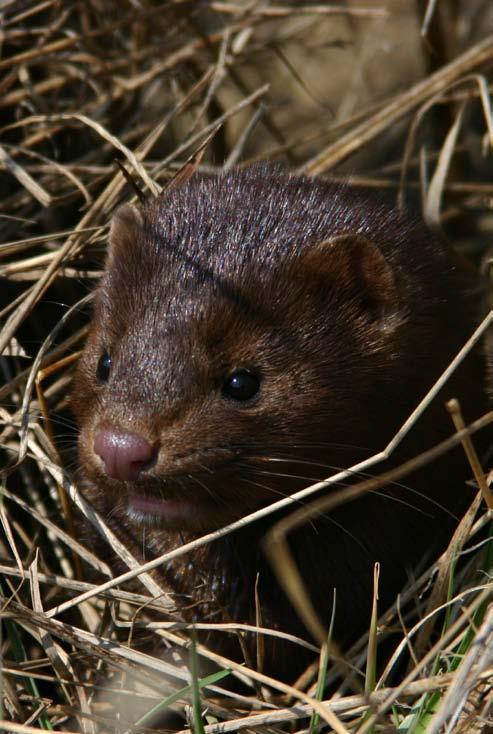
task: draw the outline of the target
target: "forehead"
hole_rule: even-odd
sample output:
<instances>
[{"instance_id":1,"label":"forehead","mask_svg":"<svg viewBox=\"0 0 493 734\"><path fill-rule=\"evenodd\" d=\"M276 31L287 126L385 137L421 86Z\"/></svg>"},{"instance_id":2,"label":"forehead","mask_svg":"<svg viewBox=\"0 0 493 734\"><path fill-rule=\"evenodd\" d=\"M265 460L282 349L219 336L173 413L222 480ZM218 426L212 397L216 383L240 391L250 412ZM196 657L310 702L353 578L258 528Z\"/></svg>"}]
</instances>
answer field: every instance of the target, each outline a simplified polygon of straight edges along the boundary
<instances>
[{"instance_id":1,"label":"forehead","mask_svg":"<svg viewBox=\"0 0 493 734\"><path fill-rule=\"evenodd\" d=\"M195 351L201 346L209 352L229 351L248 334L249 345L261 343L279 324L280 314L273 309L270 298L266 297L265 288L256 278L256 271L244 265L217 272L204 257L191 261L165 249L149 253L139 261L132 259L121 260L106 274L100 293L100 301L103 313L102 321L114 343L124 342L128 348L138 349L167 344L167 349Z\"/></svg>"},{"instance_id":2,"label":"forehead","mask_svg":"<svg viewBox=\"0 0 493 734\"><path fill-rule=\"evenodd\" d=\"M248 324L251 329L268 327L273 322L275 314L263 284L256 280L255 273L248 274L246 270L219 274L200 269L200 264L192 268L186 267L182 263L165 258L153 269L141 268L136 272L132 287L128 287L129 279L122 270L118 270L118 277L106 276L102 291L103 309L120 322L125 332L135 325L157 332L183 332L192 325L197 325L203 334L207 333L211 339L218 338L219 334L236 326Z\"/></svg>"},{"instance_id":3,"label":"forehead","mask_svg":"<svg viewBox=\"0 0 493 734\"><path fill-rule=\"evenodd\" d=\"M290 263L314 243L347 226L344 188L307 178L293 177L259 168L216 176L196 176L186 183L150 200L137 211L130 235L114 236L110 248L109 269L103 282L102 299L115 318L122 320L135 317L157 324L167 316L175 325L183 321L209 318L212 312L219 321L251 320L270 321L278 303L282 303L285 316L291 301L299 296L301 286L295 282L283 282L283 275Z\"/></svg>"},{"instance_id":4,"label":"forehead","mask_svg":"<svg viewBox=\"0 0 493 734\"><path fill-rule=\"evenodd\" d=\"M282 260L295 256L304 250L312 241L329 232L334 227L341 190L313 180L265 171L260 167L218 176L196 176L183 185L147 202L142 211L146 241L157 253L165 251L193 271L198 279L226 273L230 277L247 266L260 279L265 268L271 273Z\"/></svg>"}]
</instances>

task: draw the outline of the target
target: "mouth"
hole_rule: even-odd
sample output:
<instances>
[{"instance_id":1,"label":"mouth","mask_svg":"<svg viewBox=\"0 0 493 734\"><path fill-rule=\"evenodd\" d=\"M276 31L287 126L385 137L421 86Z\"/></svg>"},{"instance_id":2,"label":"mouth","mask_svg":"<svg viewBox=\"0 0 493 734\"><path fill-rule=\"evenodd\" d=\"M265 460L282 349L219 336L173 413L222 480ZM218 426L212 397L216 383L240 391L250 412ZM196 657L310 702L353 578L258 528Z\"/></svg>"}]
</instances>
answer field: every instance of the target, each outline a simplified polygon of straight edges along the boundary
<instances>
[{"instance_id":1,"label":"mouth","mask_svg":"<svg viewBox=\"0 0 493 734\"><path fill-rule=\"evenodd\" d=\"M129 498L126 513L129 520L138 525L147 525L175 527L181 527L194 526L203 519L204 511L197 503L190 500L166 499L154 497L134 495Z\"/></svg>"}]
</instances>

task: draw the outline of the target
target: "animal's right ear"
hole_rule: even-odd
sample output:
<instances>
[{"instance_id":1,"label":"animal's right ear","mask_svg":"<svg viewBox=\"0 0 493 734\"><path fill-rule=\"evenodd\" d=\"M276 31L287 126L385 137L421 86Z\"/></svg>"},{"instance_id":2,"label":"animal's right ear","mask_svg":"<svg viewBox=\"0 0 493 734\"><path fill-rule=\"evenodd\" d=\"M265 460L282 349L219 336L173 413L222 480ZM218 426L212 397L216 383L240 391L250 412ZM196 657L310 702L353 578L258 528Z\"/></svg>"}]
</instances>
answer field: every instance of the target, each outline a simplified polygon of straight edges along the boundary
<instances>
[{"instance_id":1,"label":"animal's right ear","mask_svg":"<svg viewBox=\"0 0 493 734\"><path fill-rule=\"evenodd\" d=\"M107 259L107 267L111 267L115 258L121 257L126 252L135 248L138 241L142 236L144 225L141 211L134 204L125 204L118 209L113 216L110 228L109 245Z\"/></svg>"},{"instance_id":2,"label":"animal's right ear","mask_svg":"<svg viewBox=\"0 0 493 734\"><path fill-rule=\"evenodd\" d=\"M300 259L298 267L303 268L304 272L320 282L325 289L328 287L341 289L373 320L378 321L395 312L398 307L399 299L393 271L377 245L365 236L358 233L343 233L332 237L317 244L307 250Z\"/></svg>"}]
</instances>

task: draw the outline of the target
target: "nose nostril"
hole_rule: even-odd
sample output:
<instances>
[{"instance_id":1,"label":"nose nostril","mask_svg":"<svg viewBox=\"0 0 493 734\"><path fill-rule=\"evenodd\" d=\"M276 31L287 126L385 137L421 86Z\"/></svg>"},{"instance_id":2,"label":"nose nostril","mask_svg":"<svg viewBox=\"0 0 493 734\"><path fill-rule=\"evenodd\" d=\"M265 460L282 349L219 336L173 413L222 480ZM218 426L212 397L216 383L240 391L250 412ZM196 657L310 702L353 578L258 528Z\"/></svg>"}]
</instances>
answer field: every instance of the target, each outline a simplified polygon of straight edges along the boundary
<instances>
[{"instance_id":1,"label":"nose nostril","mask_svg":"<svg viewBox=\"0 0 493 734\"><path fill-rule=\"evenodd\" d=\"M99 430L96 434L94 442L94 452L103 462L106 474L111 478L122 480L136 480L141 472L149 468L155 463L157 456L157 449L144 437L139 434L119 430L112 427L107 427Z\"/></svg>"},{"instance_id":2,"label":"nose nostril","mask_svg":"<svg viewBox=\"0 0 493 734\"><path fill-rule=\"evenodd\" d=\"M130 464L133 470L139 473L143 471L147 471L149 469L155 464L157 453L153 451L152 455L146 460L138 460L130 462Z\"/></svg>"}]
</instances>

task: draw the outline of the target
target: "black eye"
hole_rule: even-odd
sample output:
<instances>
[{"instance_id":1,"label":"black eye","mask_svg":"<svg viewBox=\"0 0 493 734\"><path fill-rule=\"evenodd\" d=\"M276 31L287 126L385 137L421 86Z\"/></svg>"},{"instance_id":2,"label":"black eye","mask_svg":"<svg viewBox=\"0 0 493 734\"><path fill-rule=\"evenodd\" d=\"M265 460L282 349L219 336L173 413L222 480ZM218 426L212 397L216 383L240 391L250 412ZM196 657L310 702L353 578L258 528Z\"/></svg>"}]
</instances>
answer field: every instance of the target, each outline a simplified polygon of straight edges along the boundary
<instances>
[{"instance_id":1,"label":"black eye","mask_svg":"<svg viewBox=\"0 0 493 734\"><path fill-rule=\"evenodd\" d=\"M100 358L97 365L96 373L97 379L101 382L106 382L109 378L111 367L111 356L105 351Z\"/></svg>"},{"instance_id":2,"label":"black eye","mask_svg":"<svg viewBox=\"0 0 493 734\"><path fill-rule=\"evenodd\" d=\"M228 397L237 401L247 401L254 397L258 391L260 386L260 380L256 373L243 369L234 372L227 378L223 385L222 389L223 395Z\"/></svg>"}]
</instances>

